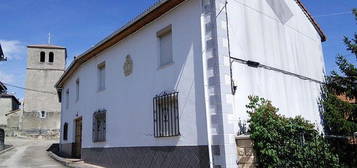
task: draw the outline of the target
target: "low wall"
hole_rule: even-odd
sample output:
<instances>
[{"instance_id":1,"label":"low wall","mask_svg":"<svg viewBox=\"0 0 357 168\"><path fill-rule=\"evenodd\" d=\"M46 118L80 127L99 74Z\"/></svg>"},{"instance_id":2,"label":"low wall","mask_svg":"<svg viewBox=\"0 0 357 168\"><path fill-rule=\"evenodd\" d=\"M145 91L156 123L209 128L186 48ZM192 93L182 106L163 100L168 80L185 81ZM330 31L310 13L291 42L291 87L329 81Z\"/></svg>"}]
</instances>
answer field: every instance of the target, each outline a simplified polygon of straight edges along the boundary
<instances>
[{"instance_id":1,"label":"low wall","mask_svg":"<svg viewBox=\"0 0 357 168\"><path fill-rule=\"evenodd\" d=\"M237 150L238 156L238 161L237 163L239 168L253 168L257 167L257 164L255 154L253 148L253 142L250 138L249 136L243 135L244 136L240 136L236 137Z\"/></svg>"}]
</instances>

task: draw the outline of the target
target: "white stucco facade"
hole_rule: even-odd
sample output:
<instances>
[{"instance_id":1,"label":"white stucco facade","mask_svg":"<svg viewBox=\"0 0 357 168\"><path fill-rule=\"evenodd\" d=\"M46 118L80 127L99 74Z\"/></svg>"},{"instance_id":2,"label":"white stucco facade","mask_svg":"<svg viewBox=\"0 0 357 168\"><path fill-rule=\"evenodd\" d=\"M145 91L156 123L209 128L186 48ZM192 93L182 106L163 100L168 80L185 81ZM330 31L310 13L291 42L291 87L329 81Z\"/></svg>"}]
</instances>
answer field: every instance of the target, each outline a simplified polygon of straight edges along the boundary
<instances>
[{"instance_id":1,"label":"white stucco facade","mask_svg":"<svg viewBox=\"0 0 357 168\"><path fill-rule=\"evenodd\" d=\"M235 137L239 131L238 120L247 121L248 117L245 106L248 102L248 95L255 95L271 100L281 114L290 117L300 115L321 127L319 112L320 85L324 78L324 64L321 44L322 38L316 27L295 0L283 0L279 1L265 0L186 0L177 6L135 32L81 64L64 82L62 88L62 105L61 128L68 122L68 139L64 141L62 129L60 144L75 143L74 120L79 117L83 119L82 140L82 148L146 147L159 146L208 146L211 166L237 167L237 154ZM179 91L179 106L180 136L165 138L154 138L153 98L164 91ZM160 50L158 32L171 24L172 29L173 64L159 67L159 56ZM92 142L93 112L106 109L106 140L102 142ZM98 65L105 62L106 89L98 92ZM124 64L128 54L132 60L133 70L129 77L124 74ZM254 61L274 69L259 67L255 68L236 61L232 58L248 61ZM236 93L232 95L231 84L232 79L237 87ZM76 100L76 84L79 80L79 99ZM66 94L69 90L68 109L66 105Z\"/></svg>"},{"instance_id":2,"label":"white stucco facade","mask_svg":"<svg viewBox=\"0 0 357 168\"><path fill-rule=\"evenodd\" d=\"M293 15L285 24L281 23L279 19L267 2L259 0L241 1L243 0L230 0L228 6L231 47L231 56L245 60L251 60L266 65L310 78L319 81L324 81L324 63L321 42L321 38L296 2L291 0L285 0ZM316 124L320 125L320 119L318 105L318 101L320 97L320 83L309 80L304 80L294 76L275 71L262 68L253 68L241 63L233 62L233 76L234 80L237 85L237 92L233 99L234 105L234 109L242 120L247 120L247 115L245 112L245 106L248 102L247 96L252 95L256 95L271 100L275 106L279 108L279 112L288 117L292 117L300 115Z\"/></svg>"},{"instance_id":3,"label":"white stucco facade","mask_svg":"<svg viewBox=\"0 0 357 168\"><path fill-rule=\"evenodd\" d=\"M61 143L70 143L74 141L73 122L77 115L83 117L83 148L100 147L155 146L207 145L207 141L203 86L201 50L200 12L200 1L187 1L134 34L103 52L84 64L79 69L64 86L62 106L62 127L66 121L69 125L68 141L64 142L61 138ZM153 138L153 97L165 91L174 91L179 91L180 127L181 136L169 138ZM173 52L174 63L163 67L159 67L159 44L156 33L170 24L172 25ZM106 143L92 143L92 114L99 109L107 109L107 122ZM105 61L106 71L106 90L97 92L97 65ZM130 55L133 61L133 72L130 76L125 77L123 70L126 55ZM75 102L76 80L80 79L80 99ZM64 104L67 87L70 93L69 108L65 108Z\"/></svg>"}]
</instances>

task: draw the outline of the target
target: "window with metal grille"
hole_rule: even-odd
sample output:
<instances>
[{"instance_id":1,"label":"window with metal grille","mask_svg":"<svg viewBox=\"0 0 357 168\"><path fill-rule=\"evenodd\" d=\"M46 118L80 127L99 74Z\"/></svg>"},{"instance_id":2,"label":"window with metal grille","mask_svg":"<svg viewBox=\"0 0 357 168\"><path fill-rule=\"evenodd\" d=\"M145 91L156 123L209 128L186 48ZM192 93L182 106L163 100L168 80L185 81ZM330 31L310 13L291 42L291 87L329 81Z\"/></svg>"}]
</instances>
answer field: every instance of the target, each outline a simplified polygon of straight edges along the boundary
<instances>
[{"instance_id":1,"label":"window with metal grille","mask_svg":"<svg viewBox=\"0 0 357 168\"><path fill-rule=\"evenodd\" d=\"M174 92L172 93L164 93L160 95L155 96L153 100L153 108L154 130L154 137L165 137L178 136L180 135L179 124L179 117L178 96L178 92Z\"/></svg>"},{"instance_id":2,"label":"window with metal grille","mask_svg":"<svg viewBox=\"0 0 357 168\"><path fill-rule=\"evenodd\" d=\"M106 110L99 110L96 112L94 112L93 117L93 129L92 134L93 142L104 142L106 139Z\"/></svg>"}]
</instances>

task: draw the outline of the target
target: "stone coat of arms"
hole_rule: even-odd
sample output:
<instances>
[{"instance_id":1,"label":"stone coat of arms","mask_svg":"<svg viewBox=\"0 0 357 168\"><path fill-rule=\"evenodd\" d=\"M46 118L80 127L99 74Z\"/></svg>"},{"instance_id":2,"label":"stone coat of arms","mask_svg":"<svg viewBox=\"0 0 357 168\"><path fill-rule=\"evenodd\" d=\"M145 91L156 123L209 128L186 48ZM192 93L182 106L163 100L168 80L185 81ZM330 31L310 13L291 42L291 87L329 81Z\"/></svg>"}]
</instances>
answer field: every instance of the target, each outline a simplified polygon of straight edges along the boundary
<instances>
[{"instance_id":1,"label":"stone coat of arms","mask_svg":"<svg viewBox=\"0 0 357 168\"><path fill-rule=\"evenodd\" d=\"M124 75L127 76L128 76L132 74L133 70L133 61L131 57L129 56L131 55L127 55L125 59L124 66L123 65Z\"/></svg>"}]
</instances>

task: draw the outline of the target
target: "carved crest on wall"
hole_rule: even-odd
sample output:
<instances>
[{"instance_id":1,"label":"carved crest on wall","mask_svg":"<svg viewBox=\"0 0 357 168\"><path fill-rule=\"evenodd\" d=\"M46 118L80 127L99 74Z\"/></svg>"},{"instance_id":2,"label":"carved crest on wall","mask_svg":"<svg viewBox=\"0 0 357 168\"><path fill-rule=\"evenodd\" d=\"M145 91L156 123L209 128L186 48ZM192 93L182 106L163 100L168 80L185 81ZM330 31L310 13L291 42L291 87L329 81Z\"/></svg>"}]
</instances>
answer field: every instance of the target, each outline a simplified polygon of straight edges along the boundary
<instances>
[{"instance_id":1,"label":"carved crest on wall","mask_svg":"<svg viewBox=\"0 0 357 168\"><path fill-rule=\"evenodd\" d=\"M133 61L130 55L127 55L125 59L124 66L123 65L124 75L127 76L128 76L132 74L133 70Z\"/></svg>"}]
</instances>

